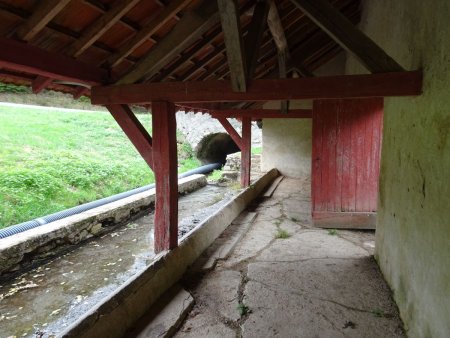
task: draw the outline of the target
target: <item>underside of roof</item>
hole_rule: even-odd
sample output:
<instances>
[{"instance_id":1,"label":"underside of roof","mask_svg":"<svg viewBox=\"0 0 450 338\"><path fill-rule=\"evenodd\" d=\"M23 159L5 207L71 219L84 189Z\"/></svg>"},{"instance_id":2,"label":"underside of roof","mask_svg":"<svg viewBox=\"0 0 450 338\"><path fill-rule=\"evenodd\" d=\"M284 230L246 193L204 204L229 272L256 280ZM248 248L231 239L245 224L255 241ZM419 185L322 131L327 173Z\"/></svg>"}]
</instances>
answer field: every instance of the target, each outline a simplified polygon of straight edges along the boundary
<instances>
[{"instance_id":1,"label":"underside of roof","mask_svg":"<svg viewBox=\"0 0 450 338\"><path fill-rule=\"evenodd\" d=\"M8 48L6 41L17 41L63 57L62 60L75 59L81 63L100 69L107 74L102 84L183 81L196 81L230 79L230 70L217 2L210 0L172 0L168 1L154 0L33 0L1 0L0 5L0 49ZM286 76L312 76L313 71L333 58L343 49L289 0L274 1L287 43L288 64ZM0 82L33 86L33 91L38 92L45 88L71 93L76 97L90 94L90 84L52 78L35 72L31 69L12 66L6 62L0 63ZM253 78L279 78L278 63L278 49L268 25L265 25L257 57ZM244 46L251 24L257 0L240 0L239 5L240 21ZM330 2L353 23L357 24L360 19L360 0L336 0Z\"/></svg>"}]
</instances>

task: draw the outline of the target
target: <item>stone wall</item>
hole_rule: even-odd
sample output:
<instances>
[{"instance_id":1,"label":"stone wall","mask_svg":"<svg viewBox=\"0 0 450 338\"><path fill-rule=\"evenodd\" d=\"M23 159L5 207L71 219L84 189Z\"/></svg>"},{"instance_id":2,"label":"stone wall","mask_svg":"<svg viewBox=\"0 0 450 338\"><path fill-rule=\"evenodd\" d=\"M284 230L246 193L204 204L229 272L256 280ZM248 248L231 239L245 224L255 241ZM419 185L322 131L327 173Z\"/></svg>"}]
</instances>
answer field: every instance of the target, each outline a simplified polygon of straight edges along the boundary
<instances>
[{"instance_id":1,"label":"stone wall","mask_svg":"<svg viewBox=\"0 0 450 338\"><path fill-rule=\"evenodd\" d=\"M419 0L368 0L364 2L361 29L407 70L423 69L424 81L422 96L415 98L385 98L384 124L379 193L379 203L376 238L376 257L386 279L392 289L409 337L449 337L450 331L450 178L450 24L450 2L446 0L423 1ZM347 65L348 73L366 73L357 61L350 58Z\"/></svg>"},{"instance_id":2,"label":"stone wall","mask_svg":"<svg viewBox=\"0 0 450 338\"><path fill-rule=\"evenodd\" d=\"M95 236L100 236L133 219L152 209L155 201L155 189L151 189L144 192L68 217L0 240L0 277L19 271L41 260L50 258ZM204 175L194 175L179 180L179 194L186 194L206 185L206 179Z\"/></svg>"},{"instance_id":3,"label":"stone wall","mask_svg":"<svg viewBox=\"0 0 450 338\"><path fill-rule=\"evenodd\" d=\"M210 115L190 112L188 113L178 112L176 116L177 120L177 129L182 133L193 149L195 149L202 138L207 135L214 133L225 132L225 130L217 120L210 117ZM261 146L261 131L254 121L252 124L252 146L255 147ZM241 133L241 123L235 119L229 119L229 121L238 132Z\"/></svg>"}]
</instances>

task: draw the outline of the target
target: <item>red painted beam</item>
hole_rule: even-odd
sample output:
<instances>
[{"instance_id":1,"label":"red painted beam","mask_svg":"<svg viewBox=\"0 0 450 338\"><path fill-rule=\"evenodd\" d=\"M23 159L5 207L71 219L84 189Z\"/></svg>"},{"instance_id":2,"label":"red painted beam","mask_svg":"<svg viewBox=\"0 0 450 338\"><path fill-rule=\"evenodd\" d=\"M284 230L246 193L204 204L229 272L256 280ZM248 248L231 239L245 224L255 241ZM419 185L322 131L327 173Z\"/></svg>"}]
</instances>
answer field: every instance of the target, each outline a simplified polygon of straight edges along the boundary
<instances>
[{"instance_id":1,"label":"red painted beam","mask_svg":"<svg viewBox=\"0 0 450 338\"><path fill-rule=\"evenodd\" d=\"M71 82L82 83L92 85L96 85L108 83L109 75L107 71L103 69L77 61L72 58L56 53L49 52L37 47L10 39L0 37L0 67L22 72L30 73L44 77Z\"/></svg>"},{"instance_id":2,"label":"red painted beam","mask_svg":"<svg viewBox=\"0 0 450 338\"><path fill-rule=\"evenodd\" d=\"M39 93L43 90L50 84L52 83L53 79L45 77L39 76L37 76L36 79L33 80L32 85L32 90L34 94L38 94Z\"/></svg>"},{"instance_id":3,"label":"red painted beam","mask_svg":"<svg viewBox=\"0 0 450 338\"><path fill-rule=\"evenodd\" d=\"M122 129L149 166L153 169L152 139L146 130L142 125L129 107L125 105L109 105L105 107L110 111L110 112L116 121Z\"/></svg>"},{"instance_id":4,"label":"red painted beam","mask_svg":"<svg viewBox=\"0 0 450 338\"><path fill-rule=\"evenodd\" d=\"M217 119L222 125L239 148L240 149L242 150L243 146L241 137L230 123L225 117L217 117Z\"/></svg>"},{"instance_id":5,"label":"red painted beam","mask_svg":"<svg viewBox=\"0 0 450 338\"><path fill-rule=\"evenodd\" d=\"M154 230L155 252L173 249L178 245L178 189L177 166L177 153L175 105L169 102L152 102L152 108L153 152L156 189L155 213Z\"/></svg>"},{"instance_id":6,"label":"red painted beam","mask_svg":"<svg viewBox=\"0 0 450 338\"><path fill-rule=\"evenodd\" d=\"M250 184L251 159L251 118L245 116L242 120L242 137L241 160L241 187L248 187Z\"/></svg>"},{"instance_id":7,"label":"red painted beam","mask_svg":"<svg viewBox=\"0 0 450 338\"><path fill-rule=\"evenodd\" d=\"M180 82L150 83L93 87L92 92L92 104L144 104L153 101L188 102L223 102L246 101L259 101L309 99L351 98L396 96L414 96L422 94L422 75L420 71L415 72L404 72L361 75L348 75L290 79L260 79L252 81L246 92L234 92L229 81L214 80L199 82Z\"/></svg>"},{"instance_id":8,"label":"red painted beam","mask_svg":"<svg viewBox=\"0 0 450 338\"><path fill-rule=\"evenodd\" d=\"M274 109L236 109L234 110L215 110L210 113L211 116L218 119L221 118L232 118L241 119L245 117L249 117L253 120L265 119L270 118L312 118L312 109L297 109L289 110L287 114L283 114L280 110Z\"/></svg>"},{"instance_id":9,"label":"red painted beam","mask_svg":"<svg viewBox=\"0 0 450 338\"><path fill-rule=\"evenodd\" d=\"M80 98L82 96L88 94L89 90L88 88L84 87L78 87L73 94L73 98L76 100Z\"/></svg>"}]
</instances>

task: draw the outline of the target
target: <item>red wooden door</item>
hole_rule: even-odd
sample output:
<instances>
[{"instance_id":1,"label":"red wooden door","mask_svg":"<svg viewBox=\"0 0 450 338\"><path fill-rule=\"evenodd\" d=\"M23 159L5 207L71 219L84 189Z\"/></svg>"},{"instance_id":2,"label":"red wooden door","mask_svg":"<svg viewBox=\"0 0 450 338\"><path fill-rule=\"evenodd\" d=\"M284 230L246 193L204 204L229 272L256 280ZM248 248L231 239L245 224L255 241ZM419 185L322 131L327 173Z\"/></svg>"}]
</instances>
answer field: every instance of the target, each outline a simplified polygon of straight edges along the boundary
<instances>
[{"instance_id":1,"label":"red wooden door","mask_svg":"<svg viewBox=\"0 0 450 338\"><path fill-rule=\"evenodd\" d=\"M377 205L378 185L382 132L383 104L383 98L372 98L368 99L355 99L321 100L314 101L313 108L312 187L312 209L313 221L316 226L339 228L374 228Z\"/></svg>"}]
</instances>

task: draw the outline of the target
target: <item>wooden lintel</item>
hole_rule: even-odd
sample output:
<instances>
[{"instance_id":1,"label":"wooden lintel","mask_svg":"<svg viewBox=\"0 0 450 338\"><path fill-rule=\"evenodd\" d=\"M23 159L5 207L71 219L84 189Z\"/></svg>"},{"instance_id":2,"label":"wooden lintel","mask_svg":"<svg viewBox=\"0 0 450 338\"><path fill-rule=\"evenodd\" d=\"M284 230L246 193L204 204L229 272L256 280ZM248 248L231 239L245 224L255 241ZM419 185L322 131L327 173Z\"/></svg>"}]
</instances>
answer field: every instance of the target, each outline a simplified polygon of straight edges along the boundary
<instances>
[{"instance_id":1,"label":"wooden lintel","mask_svg":"<svg viewBox=\"0 0 450 338\"><path fill-rule=\"evenodd\" d=\"M291 79L260 79L254 80L246 92L234 92L229 81L178 82L156 83L150 83L127 85L103 86L93 87L91 99L93 104L144 104L156 100L160 100L180 103L185 102L222 102L245 101L269 101L303 99L352 98L402 96L416 96L422 94L422 73L419 71L379 74L347 75Z\"/></svg>"},{"instance_id":2,"label":"wooden lintel","mask_svg":"<svg viewBox=\"0 0 450 338\"><path fill-rule=\"evenodd\" d=\"M17 71L29 73L58 80L83 83L83 84L96 85L108 82L109 75L106 70L80 62L69 57L63 56L59 54L46 51L38 47L34 46L10 39L0 37L0 67Z\"/></svg>"},{"instance_id":3,"label":"wooden lintel","mask_svg":"<svg viewBox=\"0 0 450 338\"><path fill-rule=\"evenodd\" d=\"M41 0L37 2L37 7L33 9L33 14L20 26L16 29L16 34L18 38L24 41L29 41L35 37L48 23L72 0Z\"/></svg>"},{"instance_id":4,"label":"wooden lintel","mask_svg":"<svg viewBox=\"0 0 450 338\"><path fill-rule=\"evenodd\" d=\"M251 159L251 118L245 116L242 120L242 136L241 159L241 187L247 187L250 185Z\"/></svg>"},{"instance_id":5,"label":"wooden lintel","mask_svg":"<svg viewBox=\"0 0 450 338\"><path fill-rule=\"evenodd\" d=\"M144 159L149 166L149 167L153 169L152 138L144 127L137 118L130 108L126 105L116 105L107 105L106 107L124 132Z\"/></svg>"},{"instance_id":6,"label":"wooden lintel","mask_svg":"<svg viewBox=\"0 0 450 338\"><path fill-rule=\"evenodd\" d=\"M231 84L234 91L241 92L245 92L247 87L247 75L246 64L243 40L242 36L240 18L238 0L217 0L220 16L222 29L224 34L224 38L228 63L231 74Z\"/></svg>"},{"instance_id":7,"label":"wooden lintel","mask_svg":"<svg viewBox=\"0 0 450 338\"><path fill-rule=\"evenodd\" d=\"M327 0L291 0L297 7L340 45L358 58L363 65L372 73L400 72L405 70L373 41L355 26L335 7Z\"/></svg>"},{"instance_id":8,"label":"wooden lintel","mask_svg":"<svg viewBox=\"0 0 450 338\"><path fill-rule=\"evenodd\" d=\"M172 18L189 3L193 0L176 0L172 1L154 17L133 37L127 41L120 47L118 51L109 57L106 63L113 67L115 67L138 47L148 39L165 24Z\"/></svg>"},{"instance_id":9,"label":"wooden lintel","mask_svg":"<svg viewBox=\"0 0 450 338\"><path fill-rule=\"evenodd\" d=\"M221 124L228 133L233 140L239 148L240 149L242 150L243 146L242 139L240 135L238 133L230 123L227 119L226 117L216 117L216 118Z\"/></svg>"},{"instance_id":10,"label":"wooden lintel","mask_svg":"<svg viewBox=\"0 0 450 338\"><path fill-rule=\"evenodd\" d=\"M241 119L245 117L249 117L253 120L280 118L312 118L312 109L292 109L286 114L281 113L281 111L276 109L231 109L229 110L215 110L209 113L214 118L232 118Z\"/></svg>"},{"instance_id":11,"label":"wooden lintel","mask_svg":"<svg viewBox=\"0 0 450 338\"><path fill-rule=\"evenodd\" d=\"M52 83L53 79L46 77L41 76L37 76L36 79L34 79L31 85L33 94L37 94L39 93L43 90L50 84Z\"/></svg>"},{"instance_id":12,"label":"wooden lintel","mask_svg":"<svg viewBox=\"0 0 450 338\"><path fill-rule=\"evenodd\" d=\"M258 57L264 33L266 27L268 14L269 10L269 3L265 0L263 1L258 1L255 6L251 23L244 41L246 55L245 57L246 61L247 77L248 81L251 81L255 72Z\"/></svg>"},{"instance_id":13,"label":"wooden lintel","mask_svg":"<svg viewBox=\"0 0 450 338\"><path fill-rule=\"evenodd\" d=\"M173 249L178 245L178 192L177 159L176 124L175 109L174 103L166 102L152 102L153 152L156 194L154 228L154 244L155 252Z\"/></svg>"},{"instance_id":14,"label":"wooden lintel","mask_svg":"<svg viewBox=\"0 0 450 338\"><path fill-rule=\"evenodd\" d=\"M156 47L151 49L149 53L142 58L134 67L117 82L117 84L129 84L137 82L145 78L150 78L166 64L178 54L190 45L215 24L216 24L218 19L217 4L213 1L206 1L194 10L186 12L174 28L160 41Z\"/></svg>"}]
</instances>

